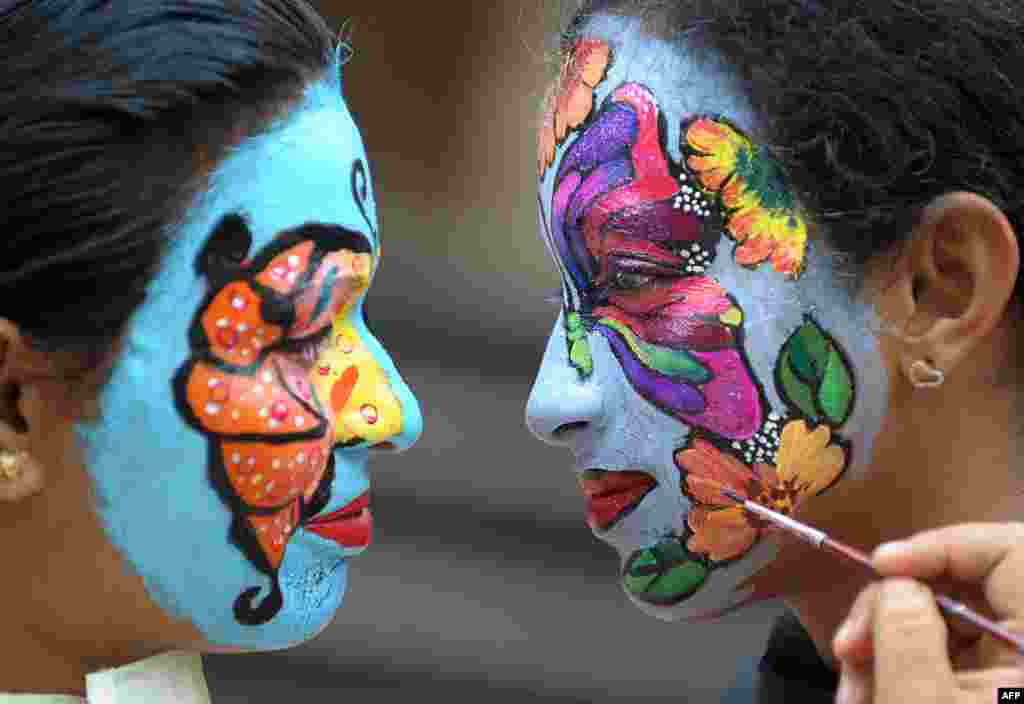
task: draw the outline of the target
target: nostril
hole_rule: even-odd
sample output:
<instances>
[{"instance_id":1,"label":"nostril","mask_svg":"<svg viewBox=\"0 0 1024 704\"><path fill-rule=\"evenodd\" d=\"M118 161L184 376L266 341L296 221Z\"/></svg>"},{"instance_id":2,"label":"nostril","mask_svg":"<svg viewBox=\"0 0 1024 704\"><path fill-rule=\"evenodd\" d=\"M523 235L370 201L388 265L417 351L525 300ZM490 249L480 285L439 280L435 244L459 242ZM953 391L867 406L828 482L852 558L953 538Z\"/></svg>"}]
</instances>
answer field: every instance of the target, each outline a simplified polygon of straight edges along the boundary
<instances>
[{"instance_id":1,"label":"nostril","mask_svg":"<svg viewBox=\"0 0 1024 704\"><path fill-rule=\"evenodd\" d=\"M553 438L557 440L562 440L573 434L586 428L589 424L584 421L576 421L558 426L552 433Z\"/></svg>"}]
</instances>

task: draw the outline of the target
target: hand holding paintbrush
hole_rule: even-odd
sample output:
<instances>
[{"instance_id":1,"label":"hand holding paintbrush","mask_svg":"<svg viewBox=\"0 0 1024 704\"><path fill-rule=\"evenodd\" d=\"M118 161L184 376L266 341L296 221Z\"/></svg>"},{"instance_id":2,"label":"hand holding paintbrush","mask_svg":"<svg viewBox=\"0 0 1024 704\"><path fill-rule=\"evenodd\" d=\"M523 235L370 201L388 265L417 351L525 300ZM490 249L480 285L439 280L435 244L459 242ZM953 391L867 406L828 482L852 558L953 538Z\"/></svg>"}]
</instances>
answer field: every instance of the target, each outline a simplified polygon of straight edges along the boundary
<instances>
[{"instance_id":1,"label":"hand holding paintbrush","mask_svg":"<svg viewBox=\"0 0 1024 704\"><path fill-rule=\"evenodd\" d=\"M1024 686L1024 608L1024 524L971 524L924 532L905 542L889 544L878 550L873 558L830 537L821 531L744 498L725 488L722 495L770 524L844 560L861 564L876 578L903 576L926 580L947 577L968 584L983 582L984 591L993 611L1005 621L1000 624L943 595L935 595L905 581L890 581L882 588L876 583L862 593L834 641L834 650L844 665L838 702L845 704L903 704L908 701L955 703L992 700L999 687ZM955 670L946 648L947 636L939 611L948 617L963 620L992 638L977 641L971 671ZM908 611L907 602L917 596L919 612ZM1010 648L993 647L996 642Z\"/></svg>"},{"instance_id":2,"label":"hand holding paintbrush","mask_svg":"<svg viewBox=\"0 0 1024 704\"><path fill-rule=\"evenodd\" d=\"M723 496L743 506L745 510L756 516L820 549L826 550L842 559L860 564L876 578L880 579L884 576L876 570L870 557L857 549L831 538L821 531L742 497L727 489L722 489ZM1024 637L1011 632L1004 627L982 616L963 604L943 595L936 595L935 600L940 610L948 616L961 619L982 630L1016 650L1018 654L1024 656Z\"/></svg>"}]
</instances>

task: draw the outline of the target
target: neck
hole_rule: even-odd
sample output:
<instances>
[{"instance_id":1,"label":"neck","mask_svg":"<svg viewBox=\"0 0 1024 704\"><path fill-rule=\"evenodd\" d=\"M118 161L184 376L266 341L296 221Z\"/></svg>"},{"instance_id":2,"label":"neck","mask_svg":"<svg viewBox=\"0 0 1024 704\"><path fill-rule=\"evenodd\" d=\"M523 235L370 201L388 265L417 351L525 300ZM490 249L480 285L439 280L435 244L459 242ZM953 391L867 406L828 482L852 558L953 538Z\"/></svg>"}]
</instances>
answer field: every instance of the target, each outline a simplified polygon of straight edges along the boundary
<instances>
[{"instance_id":1,"label":"neck","mask_svg":"<svg viewBox=\"0 0 1024 704\"><path fill-rule=\"evenodd\" d=\"M927 399L919 394L892 405L878 439L869 468L861 478L850 479L801 507L798 518L827 531L831 536L868 552L882 542L903 538L928 529L965 522L999 522L1019 519L1024 505L1024 485L1018 475L1024 475L1024 467L1016 467L1016 447L1006 440L1014 435L1009 422L1013 410L1009 400L986 385L977 390L945 389L946 401L937 394ZM791 595L786 601L796 612L824 660L835 667L830 642L859 592L870 581L864 572L832 565L836 578L827 589Z\"/></svg>"},{"instance_id":2,"label":"neck","mask_svg":"<svg viewBox=\"0 0 1024 704\"><path fill-rule=\"evenodd\" d=\"M47 639L25 627L4 625L4 649L8 656L0 659L0 692L9 692L23 694L58 694L85 697L87 666L80 659L60 653ZM16 620L3 618L5 624L17 624Z\"/></svg>"}]
</instances>

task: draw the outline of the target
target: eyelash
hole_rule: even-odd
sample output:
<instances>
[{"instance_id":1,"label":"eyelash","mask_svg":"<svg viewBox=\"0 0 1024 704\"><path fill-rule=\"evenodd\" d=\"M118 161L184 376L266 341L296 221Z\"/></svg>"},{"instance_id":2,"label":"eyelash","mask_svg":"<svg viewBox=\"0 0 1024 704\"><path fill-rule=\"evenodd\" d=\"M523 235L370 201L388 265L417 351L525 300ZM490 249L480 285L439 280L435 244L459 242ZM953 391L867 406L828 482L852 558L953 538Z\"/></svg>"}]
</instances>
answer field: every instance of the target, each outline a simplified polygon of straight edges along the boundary
<instances>
[{"instance_id":1,"label":"eyelash","mask_svg":"<svg viewBox=\"0 0 1024 704\"><path fill-rule=\"evenodd\" d=\"M325 331L321 333L315 334L301 341L288 346L288 352L303 359L312 364L324 351L326 347L330 345L331 335Z\"/></svg>"},{"instance_id":2,"label":"eyelash","mask_svg":"<svg viewBox=\"0 0 1024 704\"><path fill-rule=\"evenodd\" d=\"M649 285L657 279L656 275L631 272L616 272L611 278L607 286L612 289L626 291L635 290Z\"/></svg>"}]
</instances>

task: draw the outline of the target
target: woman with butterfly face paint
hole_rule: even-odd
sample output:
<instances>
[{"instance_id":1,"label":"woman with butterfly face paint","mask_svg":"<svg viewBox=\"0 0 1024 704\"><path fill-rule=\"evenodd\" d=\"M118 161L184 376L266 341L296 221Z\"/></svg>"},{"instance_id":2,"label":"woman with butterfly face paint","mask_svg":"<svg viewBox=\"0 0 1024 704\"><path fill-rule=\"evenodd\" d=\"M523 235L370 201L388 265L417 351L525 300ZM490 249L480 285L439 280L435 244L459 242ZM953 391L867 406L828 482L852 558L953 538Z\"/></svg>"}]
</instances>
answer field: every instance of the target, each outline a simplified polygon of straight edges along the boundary
<instances>
[{"instance_id":1,"label":"woman with butterfly face paint","mask_svg":"<svg viewBox=\"0 0 1024 704\"><path fill-rule=\"evenodd\" d=\"M831 701L838 677L830 639L867 577L780 538L722 494L722 490L804 520L861 549L950 522L1009 520L1020 513L1019 429L1011 410L1020 397L1016 379L1021 295L1018 232L1024 223L1019 201L1024 85L1018 28L1024 15L1000 1L957 4L928 1L838 4L808 0L754 2L599 0L585 3L563 34L562 70L544 104L537 156L539 225L561 278L561 311L528 404L528 425L540 439L572 451L590 528L619 551L621 587L640 608L664 619L707 620L763 599L782 597L800 620L785 620L764 662L765 687L786 686L787 701Z\"/></svg>"},{"instance_id":2,"label":"woman with butterfly face paint","mask_svg":"<svg viewBox=\"0 0 1024 704\"><path fill-rule=\"evenodd\" d=\"M400 451L414 444L422 425L418 404L364 319L363 303L381 254L371 177L360 135L342 95L341 70L350 53L302 0L135 0L131 1L10 0L0 4L0 176L5 184L0 207L5 234L0 323L0 536L5 564L0 596L3 650L0 691L40 695L43 702L207 702L198 653L281 649L306 641L325 628L342 602L350 560L367 547L372 531L366 464L371 453Z\"/></svg>"}]
</instances>

